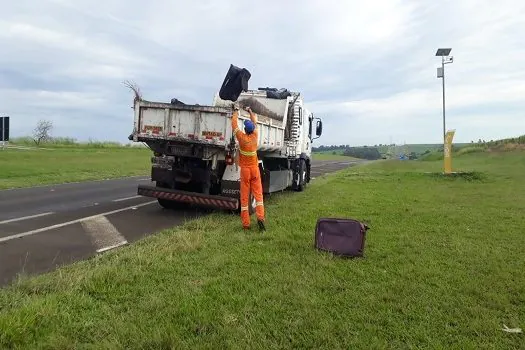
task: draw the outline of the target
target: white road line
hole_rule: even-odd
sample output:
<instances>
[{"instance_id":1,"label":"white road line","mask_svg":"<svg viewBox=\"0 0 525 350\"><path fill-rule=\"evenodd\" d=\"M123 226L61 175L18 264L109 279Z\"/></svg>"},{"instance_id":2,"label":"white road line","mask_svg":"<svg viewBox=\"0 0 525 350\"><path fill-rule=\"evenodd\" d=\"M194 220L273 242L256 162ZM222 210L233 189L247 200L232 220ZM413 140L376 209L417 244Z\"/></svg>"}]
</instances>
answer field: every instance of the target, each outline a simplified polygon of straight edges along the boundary
<instances>
[{"instance_id":1,"label":"white road line","mask_svg":"<svg viewBox=\"0 0 525 350\"><path fill-rule=\"evenodd\" d=\"M97 253L101 253L118 247L122 246L128 243L127 241L123 241L119 243L112 246L105 247L97 250Z\"/></svg>"},{"instance_id":2,"label":"white road line","mask_svg":"<svg viewBox=\"0 0 525 350\"><path fill-rule=\"evenodd\" d=\"M99 216L97 217L82 221L81 224L86 232L89 236L93 244L96 248L97 253L103 252L126 244L128 243L125 238L105 216Z\"/></svg>"},{"instance_id":3,"label":"white road line","mask_svg":"<svg viewBox=\"0 0 525 350\"><path fill-rule=\"evenodd\" d=\"M135 196L127 197L113 200L113 202L117 202L124 201L137 198L141 197L143 196L137 195Z\"/></svg>"},{"instance_id":4,"label":"white road line","mask_svg":"<svg viewBox=\"0 0 525 350\"><path fill-rule=\"evenodd\" d=\"M0 221L0 224L5 224L13 222L21 221L44 216L53 214L55 212L46 212L44 213L33 215L15 218L2 221Z\"/></svg>"},{"instance_id":5,"label":"white road line","mask_svg":"<svg viewBox=\"0 0 525 350\"><path fill-rule=\"evenodd\" d=\"M21 233L5 237L0 237L0 243L27 236L66 226L101 216L105 216L132 209L145 206L150 204L157 203L156 199L155 201L152 201L135 205L124 208L119 209L108 212L98 214L91 216L78 219L50 226Z\"/></svg>"}]
</instances>

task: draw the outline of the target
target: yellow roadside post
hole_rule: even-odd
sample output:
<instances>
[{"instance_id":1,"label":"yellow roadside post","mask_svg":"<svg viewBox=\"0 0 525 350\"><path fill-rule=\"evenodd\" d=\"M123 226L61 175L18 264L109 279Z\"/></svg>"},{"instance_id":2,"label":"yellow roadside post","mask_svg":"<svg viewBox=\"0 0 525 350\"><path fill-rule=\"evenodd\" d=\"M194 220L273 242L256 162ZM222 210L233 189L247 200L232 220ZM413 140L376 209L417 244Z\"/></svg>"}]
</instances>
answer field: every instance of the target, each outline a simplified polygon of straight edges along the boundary
<instances>
[{"instance_id":1,"label":"yellow roadside post","mask_svg":"<svg viewBox=\"0 0 525 350\"><path fill-rule=\"evenodd\" d=\"M455 132L455 130L448 130L445 136L444 149L444 173L449 175L452 171L452 163L451 154L452 142Z\"/></svg>"}]
</instances>

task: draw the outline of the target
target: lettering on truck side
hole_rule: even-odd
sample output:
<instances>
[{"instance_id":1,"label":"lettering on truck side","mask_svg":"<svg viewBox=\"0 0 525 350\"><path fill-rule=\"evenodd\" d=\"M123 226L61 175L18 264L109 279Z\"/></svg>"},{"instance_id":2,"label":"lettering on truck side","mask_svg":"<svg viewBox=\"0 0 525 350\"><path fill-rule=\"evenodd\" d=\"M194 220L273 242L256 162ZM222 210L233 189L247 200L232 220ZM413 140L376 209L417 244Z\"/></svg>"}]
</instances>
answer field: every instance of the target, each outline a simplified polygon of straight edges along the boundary
<instances>
[{"instance_id":1,"label":"lettering on truck side","mask_svg":"<svg viewBox=\"0 0 525 350\"><path fill-rule=\"evenodd\" d=\"M145 133L146 133L149 131L150 131L155 134L158 134L164 129L160 126L148 125L144 125L143 128L142 132Z\"/></svg>"},{"instance_id":2,"label":"lettering on truck side","mask_svg":"<svg viewBox=\"0 0 525 350\"><path fill-rule=\"evenodd\" d=\"M240 189L230 189L226 188L222 190L222 193L225 194L229 194L236 195L240 193Z\"/></svg>"},{"instance_id":3,"label":"lettering on truck side","mask_svg":"<svg viewBox=\"0 0 525 350\"><path fill-rule=\"evenodd\" d=\"M220 137L224 134L222 132L214 131L202 131L202 136L215 137Z\"/></svg>"}]
</instances>

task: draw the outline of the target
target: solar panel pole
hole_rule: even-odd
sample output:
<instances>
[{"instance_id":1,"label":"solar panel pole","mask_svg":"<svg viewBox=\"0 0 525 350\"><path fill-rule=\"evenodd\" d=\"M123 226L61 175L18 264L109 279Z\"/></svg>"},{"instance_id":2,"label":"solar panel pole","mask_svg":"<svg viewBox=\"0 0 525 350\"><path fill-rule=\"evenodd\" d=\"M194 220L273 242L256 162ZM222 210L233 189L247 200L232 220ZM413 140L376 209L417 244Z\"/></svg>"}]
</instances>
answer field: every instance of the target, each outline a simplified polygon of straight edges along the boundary
<instances>
[{"instance_id":1,"label":"solar panel pole","mask_svg":"<svg viewBox=\"0 0 525 350\"><path fill-rule=\"evenodd\" d=\"M6 149L5 148L5 117L0 118L2 119L2 150Z\"/></svg>"},{"instance_id":2,"label":"solar panel pole","mask_svg":"<svg viewBox=\"0 0 525 350\"><path fill-rule=\"evenodd\" d=\"M442 100L443 108L442 106L443 122L443 141L445 147L446 135L446 124L445 119L446 121L445 104L446 106L445 97L445 70L444 68L445 64L453 63L453 57L451 56L449 57L451 50L450 48L439 48L436 53L436 56L441 56L441 71L438 67L438 72L437 77L442 79Z\"/></svg>"},{"instance_id":3,"label":"solar panel pole","mask_svg":"<svg viewBox=\"0 0 525 350\"><path fill-rule=\"evenodd\" d=\"M442 101L443 107L442 105L443 123L443 139L445 143L446 133L445 114L445 80L444 61L444 56L442 56Z\"/></svg>"}]
</instances>

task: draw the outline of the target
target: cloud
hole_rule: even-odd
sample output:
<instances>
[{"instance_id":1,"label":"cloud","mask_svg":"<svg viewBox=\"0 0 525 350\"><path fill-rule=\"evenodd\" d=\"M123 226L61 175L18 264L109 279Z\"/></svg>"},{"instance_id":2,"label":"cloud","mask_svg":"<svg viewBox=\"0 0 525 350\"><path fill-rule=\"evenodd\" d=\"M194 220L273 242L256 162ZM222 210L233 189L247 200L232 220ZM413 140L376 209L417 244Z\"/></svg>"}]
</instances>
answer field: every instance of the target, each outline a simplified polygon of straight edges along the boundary
<instances>
[{"instance_id":1,"label":"cloud","mask_svg":"<svg viewBox=\"0 0 525 350\"><path fill-rule=\"evenodd\" d=\"M447 127L456 129L456 140L467 142L480 138L489 139L524 134L525 50L521 33L525 32L525 2L501 0L496 4L487 0L429 1L385 0L372 2L335 0L243 2L237 0L188 2L160 0L145 4L137 1L100 0L41 0L38 5L28 0L5 3L0 17L0 113L12 116L12 136L29 134L39 118L47 118L55 123L55 134L86 140L90 138L126 141L132 126L131 93L120 83L127 79L136 80L147 99L163 101L176 97L189 103L210 104L230 63L248 68L252 73L249 87L276 86L301 91L312 111L324 121L323 135L315 144L374 144L390 142L440 142L442 130L441 82L435 75L441 60L433 55L438 47L453 47L454 63L446 66Z\"/></svg>"}]
</instances>

